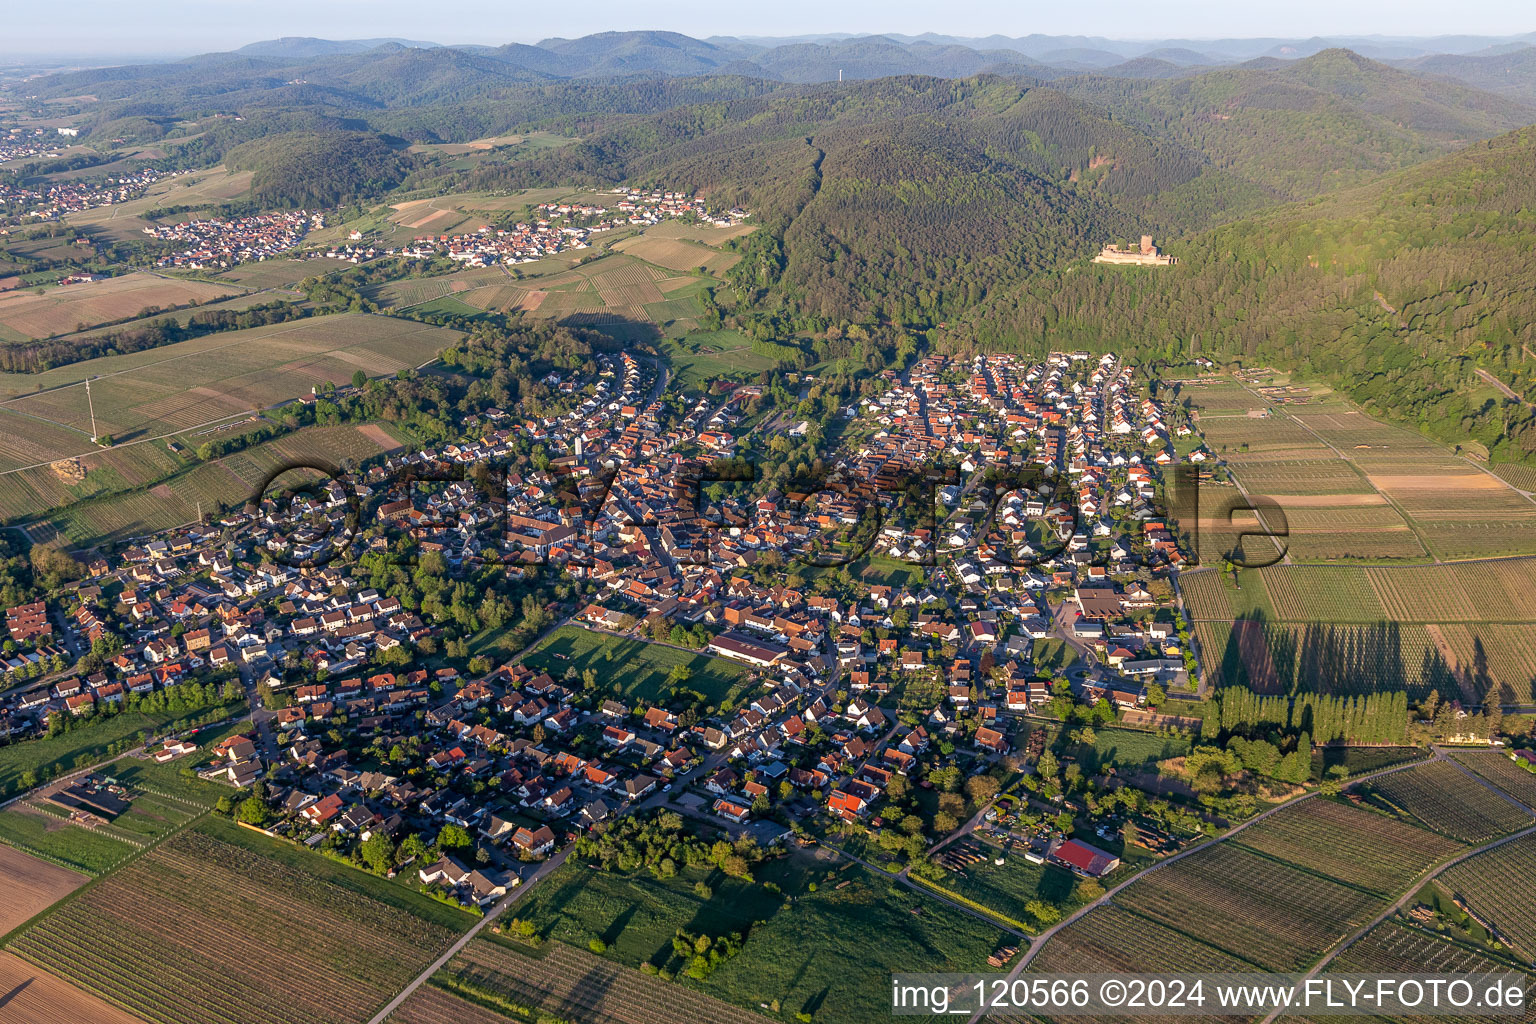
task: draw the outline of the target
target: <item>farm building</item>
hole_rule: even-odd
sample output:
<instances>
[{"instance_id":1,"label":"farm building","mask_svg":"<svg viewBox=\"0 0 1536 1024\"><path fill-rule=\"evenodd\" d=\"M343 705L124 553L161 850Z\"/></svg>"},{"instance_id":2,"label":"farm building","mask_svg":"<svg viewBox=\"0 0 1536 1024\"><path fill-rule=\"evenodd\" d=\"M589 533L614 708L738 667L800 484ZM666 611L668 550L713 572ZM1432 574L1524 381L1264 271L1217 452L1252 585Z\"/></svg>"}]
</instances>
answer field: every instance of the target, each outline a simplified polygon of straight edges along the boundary
<instances>
[{"instance_id":1,"label":"farm building","mask_svg":"<svg viewBox=\"0 0 1536 1024\"><path fill-rule=\"evenodd\" d=\"M1083 842L1073 839L1060 844L1052 854L1053 858L1060 863L1083 875L1094 878L1100 878L1116 869L1120 863L1120 858Z\"/></svg>"}]
</instances>

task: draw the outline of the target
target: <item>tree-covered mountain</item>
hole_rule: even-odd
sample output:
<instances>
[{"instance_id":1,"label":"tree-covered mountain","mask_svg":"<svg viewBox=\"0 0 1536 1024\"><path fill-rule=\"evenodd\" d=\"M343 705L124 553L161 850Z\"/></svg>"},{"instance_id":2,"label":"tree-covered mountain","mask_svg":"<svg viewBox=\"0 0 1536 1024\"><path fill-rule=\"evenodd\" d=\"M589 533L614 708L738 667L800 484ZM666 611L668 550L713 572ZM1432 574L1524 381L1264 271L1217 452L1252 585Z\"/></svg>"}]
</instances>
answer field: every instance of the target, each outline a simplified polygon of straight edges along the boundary
<instances>
[{"instance_id":1,"label":"tree-covered mountain","mask_svg":"<svg viewBox=\"0 0 1536 1024\"><path fill-rule=\"evenodd\" d=\"M1328 50L1297 61L1261 60L1246 65L1164 80L1118 78L1105 75L1058 80L1055 87L1105 107L1153 133L1161 134L1205 155L1213 164L1288 198L1304 198L1361 182L1535 121L1536 109L1453 82L1420 77L1343 50Z\"/></svg>"},{"instance_id":2,"label":"tree-covered mountain","mask_svg":"<svg viewBox=\"0 0 1536 1024\"><path fill-rule=\"evenodd\" d=\"M1374 413L1410 422L1432 435L1456 442L1471 435L1486 444L1498 459L1536 458L1536 274L1536 175L1536 127L1529 127L1324 199L1289 206L1171 243L1180 264L1160 270L1077 263L1033 276L1016 289L996 291L961 321L933 338L947 348L1083 348L1182 361L1194 355L1290 367L1332 382ZM1523 402L1498 397L1477 375L1478 368L1490 372L1523 396Z\"/></svg>"},{"instance_id":3,"label":"tree-covered mountain","mask_svg":"<svg viewBox=\"0 0 1536 1024\"><path fill-rule=\"evenodd\" d=\"M242 144L229 152L225 163L232 171L252 170L252 199L264 207L303 207L321 209L337 206L363 196L376 195L399 184L409 169L411 159L371 132L285 132Z\"/></svg>"},{"instance_id":4,"label":"tree-covered mountain","mask_svg":"<svg viewBox=\"0 0 1536 1024\"><path fill-rule=\"evenodd\" d=\"M1421 74L1453 79L1481 90L1508 97L1525 104L1536 104L1536 46L1525 46L1493 54L1473 55L1438 54L1396 62L1397 67Z\"/></svg>"}]
</instances>

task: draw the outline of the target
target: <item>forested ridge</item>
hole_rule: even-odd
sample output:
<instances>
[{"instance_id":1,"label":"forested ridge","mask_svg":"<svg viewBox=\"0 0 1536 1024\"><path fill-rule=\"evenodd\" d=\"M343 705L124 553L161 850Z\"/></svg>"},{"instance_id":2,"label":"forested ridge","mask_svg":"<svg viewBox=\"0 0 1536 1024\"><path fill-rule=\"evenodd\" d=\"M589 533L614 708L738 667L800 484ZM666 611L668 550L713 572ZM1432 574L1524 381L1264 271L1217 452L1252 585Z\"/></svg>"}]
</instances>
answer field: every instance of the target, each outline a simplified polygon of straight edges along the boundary
<instances>
[{"instance_id":1,"label":"forested ridge","mask_svg":"<svg viewBox=\"0 0 1536 1024\"><path fill-rule=\"evenodd\" d=\"M43 96L102 95L90 132L159 143L177 164L253 170L252 206L325 208L463 191L626 183L704 193L715 206L747 206L759 230L733 244L743 258L706 300L706 321L844 373L892 365L923 347L1013 349L1086 348L1182 362L1193 354L1293 368L1328 379L1366 405L1451 441L1475 436L1503 459L1536 458L1536 431L1528 406L1501 398L1475 372L1484 368L1534 403L1531 136L1536 110L1514 99L1330 49L1304 59L1191 70L1153 59L1112 73L1069 73L1026 63L962 79L909 75L801 85L757 77L731 48L663 33L626 33L522 47L413 49L395 44L318 59L257 53L211 55L176 64L73 72L29 84ZM1101 244L1151 233L1181 264L1158 272L1088 263ZM509 146L484 159L454 161L405 146L535 131L558 137L553 145ZM887 41L869 40L860 53L878 63L894 54ZM17 356L41 366L58 355L37 349ZM818 54L784 49L785 69ZM602 76L603 68L643 69L626 77Z\"/></svg>"},{"instance_id":2,"label":"forested ridge","mask_svg":"<svg viewBox=\"0 0 1536 1024\"><path fill-rule=\"evenodd\" d=\"M1528 406L1487 394L1474 372L1484 367L1531 401L1536 400L1536 175L1536 128L1532 126L1335 196L1283 208L1171 243L1181 264L1159 271L1078 263L1035 276L1015 289L994 294L951 329L934 336L944 348L1082 348L1181 361L1195 355L1285 366L1328 380L1378 414L1404 420L1446 441L1475 436L1499 457L1524 460L1536 455L1536 426Z\"/></svg>"}]
</instances>

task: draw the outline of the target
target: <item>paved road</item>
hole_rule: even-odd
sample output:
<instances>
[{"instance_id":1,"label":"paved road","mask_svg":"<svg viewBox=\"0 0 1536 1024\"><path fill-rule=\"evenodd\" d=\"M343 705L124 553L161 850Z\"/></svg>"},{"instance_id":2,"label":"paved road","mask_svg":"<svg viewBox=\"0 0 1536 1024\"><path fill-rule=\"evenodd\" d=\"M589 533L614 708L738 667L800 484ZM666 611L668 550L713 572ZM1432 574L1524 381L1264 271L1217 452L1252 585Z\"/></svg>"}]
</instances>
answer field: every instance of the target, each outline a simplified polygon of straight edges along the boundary
<instances>
[{"instance_id":1,"label":"paved road","mask_svg":"<svg viewBox=\"0 0 1536 1024\"><path fill-rule=\"evenodd\" d=\"M569 856L574 847L573 841L547 860L522 884L510 892L499 901L463 935L415 978L399 993L368 1023L381 1024L415 991L455 956L487 925L516 903L542 879L559 868Z\"/></svg>"},{"instance_id":2,"label":"paved road","mask_svg":"<svg viewBox=\"0 0 1536 1024\"><path fill-rule=\"evenodd\" d=\"M1116 894L1148 875L1184 858L1226 841L1250 827L1277 813L1317 796L1317 791L1300 795L1261 813L1212 840L1186 849L1151 865L1108 890L1097 900L1083 907L1035 937L1007 976L1009 981L1016 979L1056 933L1074 923L1094 909L1109 903ZM1354 778L1348 783L1352 786L1388 774L1424 764L1429 762L1420 760L1388 768ZM982 1011L978 1010L970 1019L970 1024L976 1024L981 1020ZM1443 760L1446 756L1437 748L1431 760Z\"/></svg>"},{"instance_id":3,"label":"paved road","mask_svg":"<svg viewBox=\"0 0 1536 1024\"><path fill-rule=\"evenodd\" d=\"M1319 961L1305 976L1304 980L1314 978L1342 953L1376 926L1404 908L1429 881L1455 866L1475 856L1536 833L1536 823L1524 829L1494 840L1445 860L1429 869L1409 886L1400 898L1375 918L1349 936ZM1453 759L1446 759L1442 750L1435 746L1436 759L1445 759L1471 779L1536 818L1536 809L1514 798ZM1268 1024L1281 1014L1276 1010L1264 1017L1260 1024Z\"/></svg>"},{"instance_id":4,"label":"paved road","mask_svg":"<svg viewBox=\"0 0 1536 1024\"><path fill-rule=\"evenodd\" d=\"M368 1023L381 1024L417 989L446 964L488 924L521 899L542 880L555 871L567 860L575 845L574 839L544 863L520 885L505 896L437 959L420 973ZM616 816L668 806L672 795L660 787L640 804L624 805ZM692 778L702 778L727 761L727 752L722 750L707 755L698 767L687 774ZM803 704L826 692L836 682L835 672L825 687L819 690L808 690L800 699Z\"/></svg>"}]
</instances>

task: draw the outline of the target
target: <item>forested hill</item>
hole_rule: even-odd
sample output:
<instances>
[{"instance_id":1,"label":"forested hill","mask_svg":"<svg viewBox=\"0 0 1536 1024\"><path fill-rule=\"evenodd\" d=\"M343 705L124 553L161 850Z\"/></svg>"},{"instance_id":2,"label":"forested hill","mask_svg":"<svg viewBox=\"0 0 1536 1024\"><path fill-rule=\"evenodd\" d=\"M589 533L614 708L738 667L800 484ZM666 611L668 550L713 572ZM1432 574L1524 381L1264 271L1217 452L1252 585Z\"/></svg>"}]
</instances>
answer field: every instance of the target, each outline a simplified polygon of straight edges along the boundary
<instances>
[{"instance_id":1,"label":"forested hill","mask_svg":"<svg viewBox=\"0 0 1536 1024\"><path fill-rule=\"evenodd\" d=\"M1054 85L1076 97L1100 104L1147 130L1203 153L1216 165L1290 198L1300 199L1355 184L1536 121L1536 107L1457 83L1413 75L1337 48L1292 63L1269 59L1174 80L1140 80L1099 76L1060 80Z\"/></svg>"},{"instance_id":2,"label":"forested hill","mask_svg":"<svg viewBox=\"0 0 1536 1024\"><path fill-rule=\"evenodd\" d=\"M1173 194L1180 211L1197 193L1217 220L1229 206L1248 207L1265 196L1176 144L1159 139L1053 89L990 76L960 81L910 77L799 89L638 117L522 164L485 168L469 180L474 187L504 187L576 180L604 183L633 180L694 189L753 208L763 226L746 261L742 279L796 313L829 318L933 322L974 302L999 283L1094 250L1108 238L1137 234L1145 224L1170 225L1182 219L1157 214L1158 197Z\"/></svg>"},{"instance_id":3,"label":"forested hill","mask_svg":"<svg viewBox=\"0 0 1536 1024\"><path fill-rule=\"evenodd\" d=\"M1433 436L1453 441L1471 435L1508 460L1536 455L1536 424L1527 405L1498 397L1474 375L1481 366L1533 402L1536 396L1536 174L1536 128L1531 126L1352 190L1223 226L1166 246L1181 259L1177 267L1152 270L1081 263L1033 277L1015 290L995 292L964 320L932 336L943 348L1082 348L1181 361L1192 355L1290 367L1327 379L1379 414L1408 421Z\"/></svg>"}]
</instances>

